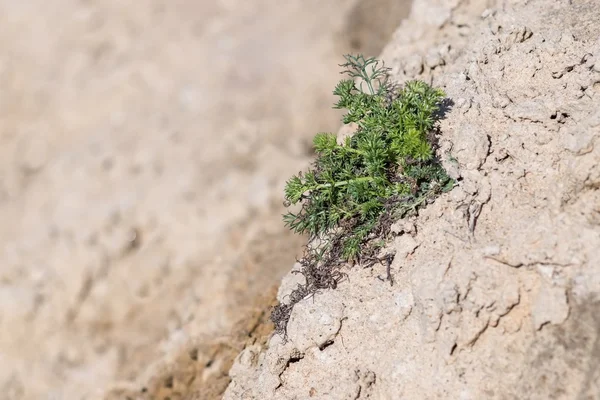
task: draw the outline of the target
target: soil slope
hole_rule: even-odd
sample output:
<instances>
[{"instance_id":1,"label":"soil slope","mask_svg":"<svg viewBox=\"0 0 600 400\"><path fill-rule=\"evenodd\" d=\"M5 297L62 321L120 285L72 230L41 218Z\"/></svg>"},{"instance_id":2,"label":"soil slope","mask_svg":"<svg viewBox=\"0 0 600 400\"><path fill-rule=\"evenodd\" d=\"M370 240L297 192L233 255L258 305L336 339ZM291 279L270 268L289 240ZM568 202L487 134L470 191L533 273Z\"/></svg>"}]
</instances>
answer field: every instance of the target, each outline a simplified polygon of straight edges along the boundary
<instances>
[{"instance_id":1,"label":"soil slope","mask_svg":"<svg viewBox=\"0 0 600 400\"><path fill-rule=\"evenodd\" d=\"M236 358L225 399L595 399L600 398L600 124L600 8L595 0L464 1L416 0L409 19L403 22L383 54L397 81L421 78L445 89L451 102L440 125L440 156L459 186L420 212L418 217L396 223L394 237L385 251L395 253L392 269L394 284L385 281L386 266L347 268L348 277L334 290L322 292L297 304L289 321L287 342L281 336L272 336L266 346L250 345ZM283 302L301 277L289 273L280 287L279 298Z\"/></svg>"}]
</instances>

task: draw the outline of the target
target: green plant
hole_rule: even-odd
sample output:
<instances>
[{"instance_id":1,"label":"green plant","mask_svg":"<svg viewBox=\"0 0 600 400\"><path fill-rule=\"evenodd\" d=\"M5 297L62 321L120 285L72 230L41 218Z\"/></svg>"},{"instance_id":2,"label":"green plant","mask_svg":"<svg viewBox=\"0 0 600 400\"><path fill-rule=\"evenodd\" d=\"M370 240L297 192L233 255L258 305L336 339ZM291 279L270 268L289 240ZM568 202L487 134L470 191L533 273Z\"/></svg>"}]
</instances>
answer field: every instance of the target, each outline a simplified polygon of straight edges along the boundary
<instances>
[{"instance_id":1,"label":"green plant","mask_svg":"<svg viewBox=\"0 0 600 400\"><path fill-rule=\"evenodd\" d=\"M347 55L343 73L347 75L347 79L342 79L333 92L339 99L334 108L348 110L343 117L344 124L356 123L356 132L339 144L335 134L319 133L313 139L316 157L312 168L289 179L285 188L285 198L288 205L300 208L283 216L285 224L296 232L309 235L309 245L300 261L307 283L299 293L313 293L318 289L335 287L342 275L338 266L347 261L372 260L374 252L381 244L381 237L386 235L392 222L403 217L440 193L451 188L454 182L449 178L434 155L434 127L445 93L420 81L410 81L400 88L390 83L387 69L375 58ZM282 317L275 312L274 320ZM281 313L289 310L275 309Z\"/></svg>"}]
</instances>

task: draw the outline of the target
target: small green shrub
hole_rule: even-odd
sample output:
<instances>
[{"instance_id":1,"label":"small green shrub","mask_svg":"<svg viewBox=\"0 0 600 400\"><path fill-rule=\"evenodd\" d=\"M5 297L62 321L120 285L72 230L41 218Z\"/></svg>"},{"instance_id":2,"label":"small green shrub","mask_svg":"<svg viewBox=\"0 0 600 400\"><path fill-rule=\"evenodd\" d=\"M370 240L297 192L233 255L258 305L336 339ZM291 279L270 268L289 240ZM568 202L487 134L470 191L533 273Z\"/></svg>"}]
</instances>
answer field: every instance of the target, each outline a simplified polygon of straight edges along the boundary
<instances>
[{"instance_id":1,"label":"small green shrub","mask_svg":"<svg viewBox=\"0 0 600 400\"><path fill-rule=\"evenodd\" d=\"M356 132L340 145L333 133L319 133L314 137L315 161L312 168L289 179L285 188L285 198L288 205L299 207L299 211L287 213L284 217L285 224L296 232L309 235L310 239L301 263L307 283L292 294L291 305L281 305L274 310L273 319L280 329L284 329L294 302L319 289L335 287L342 275L338 267L345 262L373 261L376 248L385 237L392 222L416 211L418 207L454 185L434 155L434 129L444 95L442 90L433 88L421 81L410 81L400 88L390 83L387 69L376 59L347 55L343 73L348 77L339 82L334 91L339 98L335 108L348 110L343 117L344 124L356 123Z\"/></svg>"}]
</instances>

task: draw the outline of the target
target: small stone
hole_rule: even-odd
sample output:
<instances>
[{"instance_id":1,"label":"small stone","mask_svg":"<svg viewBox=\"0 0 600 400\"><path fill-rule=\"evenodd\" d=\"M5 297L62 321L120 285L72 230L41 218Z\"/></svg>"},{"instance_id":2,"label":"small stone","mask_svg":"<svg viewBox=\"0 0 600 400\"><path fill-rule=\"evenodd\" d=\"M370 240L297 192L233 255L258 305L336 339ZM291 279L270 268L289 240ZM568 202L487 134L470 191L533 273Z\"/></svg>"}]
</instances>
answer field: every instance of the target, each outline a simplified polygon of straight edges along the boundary
<instances>
[{"instance_id":1,"label":"small stone","mask_svg":"<svg viewBox=\"0 0 600 400\"><path fill-rule=\"evenodd\" d=\"M495 154L494 159L498 162L502 161L508 158L509 156L508 151L505 149L507 148L501 148L495 152Z\"/></svg>"},{"instance_id":2,"label":"small stone","mask_svg":"<svg viewBox=\"0 0 600 400\"><path fill-rule=\"evenodd\" d=\"M243 350L240 354L238 358L238 362L243 366L248 367L255 365L257 359L260 352L260 347L255 345L254 346L250 346Z\"/></svg>"},{"instance_id":3,"label":"small stone","mask_svg":"<svg viewBox=\"0 0 600 400\"><path fill-rule=\"evenodd\" d=\"M501 25L495 21L491 20L493 21L490 21L489 26L490 31L493 35L497 35L500 31L501 29Z\"/></svg>"},{"instance_id":4,"label":"small stone","mask_svg":"<svg viewBox=\"0 0 600 400\"><path fill-rule=\"evenodd\" d=\"M405 74L410 77L415 77L419 75L423 72L423 58L419 55L413 55L407 59L404 69Z\"/></svg>"},{"instance_id":5,"label":"small stone","mask_svg":"<svg viewBox=\"0 0 600 400\"><path fill-rule=\"evenodd\" d=\"M441 46L440 46L438 50L439 55L444 59L447 59L450 55L450 53L452 49L450 44L445 44Z\"/></svg>"},{"instance_id":6,"label":"small stone","mask_svg":"<svg viewBox=\"0 0 600 400\"><path fill-rule=\"evenodd\" d=\"M470 79L474 79L478 77L480 71L480 67L478 66L476 62L471 62L473 63L470 63L466 73L467 75Z\"/></svg>"},{"instance_id":7,"label":"small stone","mask_svg":"<svg viewBox=\"0 0 600 400\"><path fill-rule=\"evenodd\" d=\"M573 47L573 46L575 42L576 41L574 35L568 30L564 32L561 35L559 43L560 43L562 47L569 48Z\"/></svg>"},{"instance_id":8,"label":"small stone","mask_svg":"<svg viewBox=\"0 0 600 400\"><path fill-rule=\"evenodd\" d=\"M462 108L466 105L467 101L467 99L463 98L458 98L456 101L456 105L458 108Z\"/></svg>"},{"instance_id":9,"label":"small stone","mask_svg":"<svg viewBox=\"0 0 600 400\"><path fill-rule=\"evenodd\" d=\"M495 256L499 254L500 254L500 246L496 244L492 244L494 245L490 245L482 249L482 252L484 256Z\"/></svg>"},{"instance_id":10,"label":"small stone","mask_svg":"<svg viewBox=\"0 0 600 400\"><path fill-rule=\"evenodd\" d=\"M397 309L400 314L400 320L402 321L406 319L411 313L415 302L412 291L409 289L405 289L397 294L394 300L395 305L398 307Z\"/></svg>"},{"instance_id":11,"label":"small stone","mask_svg":"<svg viewBox=\"0 0 600 400\"><path fill-rule=\"evenodd\" d=\"M492 105L496 108L504 108L508 106L511 102L511 100L505 95L499 95L494 97L492 101Z\"/></svg>"},{"instance_id":12,"label":"small stone","mask_svg":"<svg viewBox=\"0 0 600 400\"><path fill-rule=\"evenodd\" d=\"M396 249L396 257L400 260L405 259L408 255L413 253L419 247L420 243L411 236L409 235L403 235L395 238L393 247Z\"/></svg>"},{"instance_id":13,"label":"small stone","mask_svg":"<svg viewBox=\"0 0 600 400\"><path fill-rule=\"evenodd\" d=\"M414 222L401 219L393 224L390 229L393 234L400 235L398 234L404 233L411 234L416 232L416 228Z\"/></svg>"},{"instance_id":14,"label":"small stone","mask_svg":"<svg viewBox=\"0 0 600 400\"><path fill-rule=\"evenodd\" d=\"M533 32L527 27L526 26L522 26L512 30L508 37L507 36L506 43L508 44L517 43L521 43L527 40L533 36Z\"/></svg>"},{"instance_id":15,"label":"small stone","mask_svg":"<svg viewBox=\"0 0 600 400\"><path fill-rule=\"evenodd\" d=\"M425 59L425 64L426 64L428 68L433 69L437 67L438 66L444 65L445 63L439 52L435 51L430 51L427 55Z\"/></svg>"},{"instance_id":16,"label":"small stone","mask_svg":"<svg viewBox=\"0 0 600 400\"><path fill-rule=\"evenodd\" d=\"M471 28L468 26L460 26L459 25L458 30L459 35L464 37L469 35L471 31Z\"/></svg>"},{"instance_id":17,"label":"small stone","mask_svg":"<svg viewBox=\"0 0 600 400\"><path fill-rule=\"evenodd\" d=\"M569 312L569 306L567 301L567 297L565 289L561 287L554 287L547 283L543 283L535 301L532 312L532 316L534 325L537 330L541 329L546 323L555 324L561 324L568 318Z\"/></svg>"},{"instance_id":18,"label":"small stone","mask_svg":"<svg viewBox=\"0 0 600 400\"><path fill-rule=\"evenodd\" d=\"M481 15L482 20L483 19L487 18L496 14L496 10L490 9L485 9Z\"/></svg>"},{"instance_id":19,"label":"small stone","mask_svg":"<svg viewBox=\"0 0 600 400\"><path fill-rule=\"evenodd\" d=\"M587 53L582 59L581 61L584 63L585 63L586 68L591 69L593 69L596 59L591 53Z\"/></svg>"},{"instance_id":20,"label":"small stone","mask_svg":"<svg viewBox=\"0 0 600 400\"><path fill-rule=\"evenodd\" d=\"M468 170L477 170L486 160L491 145L490 140L485 131L478 126L473 124L464 124L461 129L467 139L455 142L454 156L459 160L460 164Z\"/></svg>"},{"instance_id":21,"label":"small stone","mask_svg":"<svg viewBox=\"0 0 600 400\"><path fill-rule=\"evenodd\" d=\"M312 347L320 347L329 342L333 341L341 328L341 322L344 316L344 306L332 290L322 294L316 299L305 300L298 303L294 306L287 328L288 336L295 348L303 352Z\"/></svg>"}]
</instances>

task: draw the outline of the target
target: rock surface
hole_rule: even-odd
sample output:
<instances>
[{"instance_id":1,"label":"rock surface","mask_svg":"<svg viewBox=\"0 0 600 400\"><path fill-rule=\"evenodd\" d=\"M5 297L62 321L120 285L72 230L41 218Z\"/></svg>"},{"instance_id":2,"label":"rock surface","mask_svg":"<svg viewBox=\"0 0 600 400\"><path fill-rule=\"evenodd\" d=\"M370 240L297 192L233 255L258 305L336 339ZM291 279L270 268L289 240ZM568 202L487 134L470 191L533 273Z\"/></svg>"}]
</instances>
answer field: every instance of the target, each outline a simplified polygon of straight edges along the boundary
<instances>
[{"instance_id":1,"label":"rock surface","mask_svg":"<svg viewBox=\"0 0 600 400\"><path fill-rule=\"evenodd\" d=\"M296 305L288 326L288 340L273 335L264 350L253 346L241 352L233 366L225 399L550 399L600 399L600 106L600 8L595 0L567 1L544 0L476 1L416 0L409 18L404 21L382 55L398 80L421 78L445 89L452 101L440 125L440 156L460 185L420 212L419 217L393 226L397 236L388 246L397 253L392 266L394 285L384 282L385 266L347 269L348 277L335 290L324 291ZM283 302L299 277L292 275L284 278L278 297Z\"/></svg>"}]
</instances>

